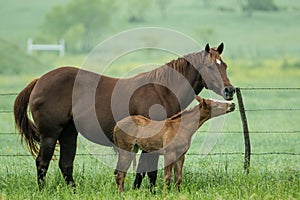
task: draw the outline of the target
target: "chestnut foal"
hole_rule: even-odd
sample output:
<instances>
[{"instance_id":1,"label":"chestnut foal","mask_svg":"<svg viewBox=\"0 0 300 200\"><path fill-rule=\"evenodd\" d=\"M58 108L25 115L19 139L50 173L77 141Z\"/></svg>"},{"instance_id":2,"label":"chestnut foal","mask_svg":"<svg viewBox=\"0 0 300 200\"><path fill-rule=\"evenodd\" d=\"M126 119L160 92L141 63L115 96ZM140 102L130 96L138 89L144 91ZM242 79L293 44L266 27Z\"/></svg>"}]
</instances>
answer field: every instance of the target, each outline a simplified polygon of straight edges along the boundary
<instances>
[{"instance_id":1,"label":"chestnut foal","mask_svg":"<svg viewBox=\"0 0 300 200\"><path fill-rule=\"evenodd\" d=\"M174 168L175 177L174 181L179 191L182 180L182 171L185 153L186 153L190 146L192 136L203 123L211 118L219 116L232 111L236 108L234 102L225 101L207 100L195 95L195 98L200 104L189 110L185 110L163 121L155 121L140 115L129 116L119 121L114 128L113 136L115 145L118 152L118 161L115 172L116 176L116 181L119 191L122 192L124 187L124 179L135 154L139 148L147 152L155 152L164 155L164 180L167 186L170 185L172 173L172 169Z\"/></svg>"}]
</instances>

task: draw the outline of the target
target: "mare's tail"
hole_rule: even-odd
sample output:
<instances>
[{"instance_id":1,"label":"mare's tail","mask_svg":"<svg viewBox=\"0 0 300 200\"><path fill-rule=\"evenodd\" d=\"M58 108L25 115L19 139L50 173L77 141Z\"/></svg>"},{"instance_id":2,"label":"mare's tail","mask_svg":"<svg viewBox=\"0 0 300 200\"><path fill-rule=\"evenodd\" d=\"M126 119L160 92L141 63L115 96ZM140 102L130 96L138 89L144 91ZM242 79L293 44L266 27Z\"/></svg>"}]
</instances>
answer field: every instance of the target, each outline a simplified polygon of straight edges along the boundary
<instances>
[{"instance_id":1,"label":"mare's tail","mask_svg":"<svg viewBox=\"0 0 300 200\"><path fill-rule=\"evenodd\" d=\"M38 148L40 141L40 139L38 131L36 127L33 122L29 119L28 112L28 107L30 95L38 79L35 79L26 86L18 95L14 103L14 114L15 122L17 129L18 129L23 141L25 140L27 144L27 146L30 152L34 157L36 156L38 152Z\"/></svg>"}]
</instances>

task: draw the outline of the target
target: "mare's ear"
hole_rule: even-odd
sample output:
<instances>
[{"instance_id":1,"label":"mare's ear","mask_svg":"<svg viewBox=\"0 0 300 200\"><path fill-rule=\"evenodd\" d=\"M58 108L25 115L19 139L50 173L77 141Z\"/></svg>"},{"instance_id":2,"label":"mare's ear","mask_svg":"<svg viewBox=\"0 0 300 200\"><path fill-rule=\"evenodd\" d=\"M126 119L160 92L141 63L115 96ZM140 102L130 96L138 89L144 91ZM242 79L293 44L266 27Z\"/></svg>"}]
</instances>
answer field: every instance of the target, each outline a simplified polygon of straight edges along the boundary
<instances>
[{"instance_id":1,"label":"mare's ear","mask_svg":"<svg viewBox=\"0 0 300 200\"><path fill-rule=\"evenodd\" d=\"M208 43L207 43L205 47L205 50L208 54L210 51L210 47Z\"/></svg>"},{"instance_id":2,"label":"mare's ear","mask_svg":"<svg viewBox=\"0 0 300 200\"><path fill-rule=\"evenodd\" d=\"M222 54L224 47L223 41L218 47L217 50L220 55Z\"/></svg>"}]
</instances>

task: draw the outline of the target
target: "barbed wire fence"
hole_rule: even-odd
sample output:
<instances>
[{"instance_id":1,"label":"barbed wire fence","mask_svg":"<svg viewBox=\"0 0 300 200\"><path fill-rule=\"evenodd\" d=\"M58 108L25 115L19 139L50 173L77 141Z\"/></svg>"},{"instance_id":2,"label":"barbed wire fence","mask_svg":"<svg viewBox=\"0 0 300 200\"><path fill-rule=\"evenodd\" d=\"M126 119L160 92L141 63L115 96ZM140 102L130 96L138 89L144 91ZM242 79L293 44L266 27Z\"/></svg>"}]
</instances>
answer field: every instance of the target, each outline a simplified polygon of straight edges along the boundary
<instances>
[{"instance_id":1,"label":"barbed wire fence","mask_svg":"<svg viewBox=\"0 0 300 200\"><path fill-rule=\"evenodd\" d=\"M256 156L269 155L279 155L296 156L300 156L300 153L296 152L286 152L282 151L270 152L263 152L255 153L251 152L250 145L250 139L249 135L254 134L300 134L300 130L261 130L249 131L245 130L245 122L247 123L247 120L243 121L243 117L245 118L246 113L261 112L288 112L286 111L296 112L300 111L300 108L252 108L248 109L241 107L240 102L239 103L239 109L236 109L236 111L240 112L244 130L240 130L222 131L222 133L239 134L247 132L244 136L245 142L245 152L228 152L224 153L222 152L210 153L209 156L230 155L244 155L245 157L244 169L247 173L250 163L250 155ZM262 91L266 92L271 91L300 91L300 88L296 87L241 87L237 89L237 97L242 97L241 91L246 91L257 92ZM9 92L7 93L0 93L0 115L13 115L13 109L3 109L3 105L1 105L2 99L8 97L15 97L19 94L15 92ZM30 153L26 154L22 154L18 153L12 154L0 153L0 157L31 157ZM9 136L18 135L17 130L6 131L2 131L0 128L0 136L5 135ZM76 156L91 156L96 154L84 153L77 153ZM198 153L187 153L188 156L202 156ZM101 154L95 156L111 156L111 154L105 155ZM206 133L206 131L197 131L200 133ZM12 105L14 101L14 98L11 103ZM13 120L11 123L14 124Z\"/></svg>"}]
</instances>

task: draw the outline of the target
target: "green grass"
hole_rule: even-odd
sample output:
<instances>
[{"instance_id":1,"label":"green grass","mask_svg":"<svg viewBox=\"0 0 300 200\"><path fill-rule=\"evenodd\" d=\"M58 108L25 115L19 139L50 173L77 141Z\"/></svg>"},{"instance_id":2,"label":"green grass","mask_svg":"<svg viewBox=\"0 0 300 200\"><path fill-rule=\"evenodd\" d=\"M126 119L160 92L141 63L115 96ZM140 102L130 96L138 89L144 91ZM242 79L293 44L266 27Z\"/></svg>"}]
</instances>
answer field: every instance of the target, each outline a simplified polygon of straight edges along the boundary
<instances>
[{"instance_id":1,"label":"green grass","mask_svg":"<svg viewBox=\"0 0 300 200\"><path fill-rule=\"evenodd\" d=\"M30 158L9 158L10 165L1 168L1 172L6 172L1 177L0 187L1 189L0 194L2 199L90 199L175 199L271 199L299 199L299 193L300 175L299 170L295 169L294 162L284 157L273 156L259 157L253 157L254 162L249 175L245 175L240 167L242 158L237 156L230 157L218 156L209 156L204 159L188 156L186 161L181 193L178 193L173 185L170 190L165 188L162 182L163 178L163 173L160 169L158 176L158 183L156 188L157 194L153 196L148 190L148 182L145 180L140 190L132 190L131 186L134 178L133 174L128 174L125 183L125 192L119 197L114 180L113 171L111 168L103 167L100 162L91 157L77 157L75 167L75 176L77 183L77 187L76 194L64 184L63 180L57 167L57 162L52 162L48 175L46 188L41 192L37 190L36 177L34 167L34 160Z\"/></svg>"},{"instance_id":2,"label":"green grass","mask_svg":"<svg viewBox=\"0 0 300 200\"><path fill-rule=\"evenodd\" d=\"M243 174L244 150L243 133L227 133L242 130L242 126L238 110L226 116L222 134L216 137L216 143L209 155L203 158L198 155L203 141L207 135L205 131L210 129L212 121L206 123L193 138L193 142L187 156L183 175L182 192L178 193L174 187L169 190L163 186L163 171L159 169L159 175L157 183L157 195L153 196L148 190L148 180L144 180L141 190L136 191L131 189L134 178L133 174L129 173L125 183L125 193L119 196L114 179L113 170L115 163L108 165L103 162L103 157L83 156L76 156L74 174L77 184L76 194L73 194L72 190L65 185L57 165L58 161L52 161L47 176L47 184L45 190L41 192L37 190L35 162L31 157L0 157L0 162L5 164L0 165L0 195L2 199L126 199L230 199L300 199L300 179L299 144L300 138L299 133L285 133L285 131L300 130L299 123L300 118L299 111L283 111L247 112L250 134L252 151L250 175ZM299 108L298 100L300 95L300 91L296 90L288 91L254 91L242 90L245 105L246 109L281 108ZM252 69L251 73L257 75L250 86L258 87L283 87L287 86L298 87L299 70L292 69L282 70L281 65L277 64L273 69L270 77L259 72L268 68L267 66ZM18 135L0 135L0 154L30 154L20 143ZM229 68L231 79L245 87L249 86L247 82L252 78L247 77L248 67L241 69ZM1 120L1 132L14 132L12 113L7 114L0 114ZM10 110L15 96L1 96L1 110ZM90 148L88 149L81 136L78 145L78 153L89 153ZM278 81L282 77L288 77L289 85ZM212 95L204 90L201 96L208 98ZM25 80L16 80L13 85L22 85ZM104 147L95 146L100 152L104 151ZM293 153L298 155L279 154L275 153ZM266 131L271 133L256 133L256 131ZM270 63L267 59L264 63ZM225 153L219 156L218 153ZM240 153L231 155L230 153Z\"/></svg>"}]
</instances>

